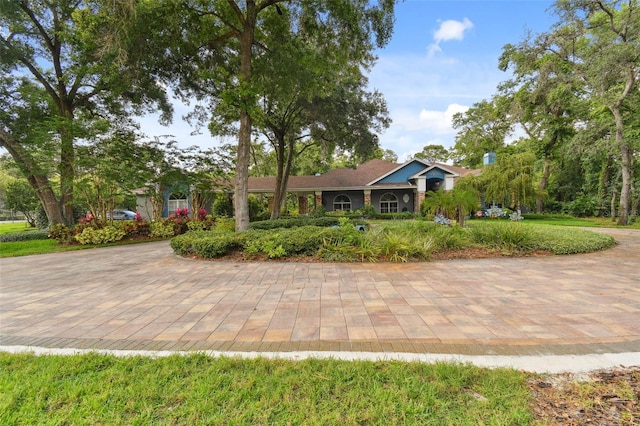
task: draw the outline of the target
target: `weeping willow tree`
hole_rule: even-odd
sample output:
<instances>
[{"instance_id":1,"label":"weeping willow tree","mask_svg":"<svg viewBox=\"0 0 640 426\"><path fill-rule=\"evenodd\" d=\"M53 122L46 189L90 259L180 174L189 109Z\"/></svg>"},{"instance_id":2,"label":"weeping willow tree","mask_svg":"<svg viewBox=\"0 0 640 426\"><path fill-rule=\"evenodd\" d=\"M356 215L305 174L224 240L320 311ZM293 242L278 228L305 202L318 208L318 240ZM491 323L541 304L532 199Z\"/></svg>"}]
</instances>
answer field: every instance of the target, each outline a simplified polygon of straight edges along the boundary
<instances>
[{"instance_id":1,"label":"weeping willow tree","mask_svg":"<svg viewBox=\"0 0 640 426\"><path fill-rule=\"evenodd\" d=\"M530 152L500 155L495 163L484 168L481 174L476 176L465 176L457 181L456 188L470 192L474 191L486 202L507 206L513 210L520 211L522 206L529 206L534 202L537 196L544 195L536 187L534 167L536 160L535 154Z\"/></svg>"},{"instance_id":2,"label":"weeping willow tree","mask_svg":"<svg viewBox=\"0 0 640 426\"><path fill-rule=\"evenodd\" d=\"M508 155L501 156L494 165L488 166L482 174L482 178L485 183L485 199L507 206L514 210L520 211L522 205L528 205L535 199L537 192L534 180L534 166L536 159L534 153L527 152L518 154Z\"/></svg>"},{"instance_id":3,"label":"weeping willow tree","mask_svg":"<svg viewBox=\"0 0 640 426\"><path fill-rule=\"evenodd\" d=\"M471 188L467 189L457 189L447 191L441 190L434 192L430 192L422 203L421 208L422 214L440 214L450 219L456 218L460 227L464 226L465 216L478 208L479 204L478 192Z\"/></svg>"}]
</instances>

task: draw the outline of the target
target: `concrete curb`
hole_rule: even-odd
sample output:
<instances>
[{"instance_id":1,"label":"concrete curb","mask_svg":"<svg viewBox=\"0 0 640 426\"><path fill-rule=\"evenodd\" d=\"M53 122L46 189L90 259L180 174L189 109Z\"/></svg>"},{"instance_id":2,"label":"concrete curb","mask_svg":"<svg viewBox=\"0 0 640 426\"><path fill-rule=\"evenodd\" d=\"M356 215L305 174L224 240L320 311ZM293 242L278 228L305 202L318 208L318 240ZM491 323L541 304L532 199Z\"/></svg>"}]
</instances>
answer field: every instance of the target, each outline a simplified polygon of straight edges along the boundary
<instances>
[{"instance_id":1,"label":"concrete curb","mask_svg":"<svg viewBox=\"0 0 640 426\"><path fill-rule=\"evenodd\" d=\"M581 373L608 368L636 366L640 364L640 352L616 353L580 355L517 356L496 355L494 356L482 355L434 354L321 351L273 352L206 351L168 351L83 349L73 348L47 348L32 346L0 346L0 351L14 354L31 353L38 356L55 355L69 356L83 354L94 353L124 357L130 356L159 357L165 357L175 355L188 355L196 353L202 353L212 357L237 357L249 359L258 358L293 360L316 359L332 359L348 361L362 360L367 361L393 361L434 363L438 362L467 363L480 367L489 368L510 368L532 373L547 373L551 374L566 373Z\"/></svg>"}]
</instances>

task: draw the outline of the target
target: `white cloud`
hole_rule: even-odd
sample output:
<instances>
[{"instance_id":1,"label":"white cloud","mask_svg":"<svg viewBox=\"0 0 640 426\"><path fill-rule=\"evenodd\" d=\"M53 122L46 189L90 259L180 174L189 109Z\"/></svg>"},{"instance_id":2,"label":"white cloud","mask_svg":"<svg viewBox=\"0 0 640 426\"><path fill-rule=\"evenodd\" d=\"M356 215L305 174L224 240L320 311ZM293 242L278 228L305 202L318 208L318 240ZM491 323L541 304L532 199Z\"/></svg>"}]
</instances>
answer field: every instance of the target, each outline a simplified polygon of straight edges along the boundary
<instances>
[{"instance_id":1,"label":"white cloud","mask_svg":"<svg viewBox=\"0 0 640 426\"><path fill-rule=\"evenodd\" d=\"M419 112L419 121L423 129L428 129L437 134L447 134L454 133L454 130L452 126L452 118L457 113L462 113L467 111L470 107L454 103L447 106L446 110L442 111L434 110L428 110L424 109Z\"/></svg>"},{"instance_id":2,"label":"white cloud","mask_svg":"<svg viewBox=\"0 0 640 426\"><path fill-rule=\"evenodd\" d=\"M465 112L470 107L456 103L451 103L441 110L424 108L420 109L401 108L391 112L393 122L392 127L381 135L381 145L385 148L392 149L398 156L399 161L402 162L416 153L421 151L424 146L432 144L442 145L446 148L453 146L455 131L451 125L453 114L460 112Z\"/></svg>"},{"instance_id":3,"label":"white cloud","mask_svg":"<svg viewBox=\"0 0 640 426\"><path fill-rule=\"evenodd\" d=\"M440 21L440 26L433 35L434 43L429 45L428 56L431 57L442 51L439 43L454 40L463 40L466 31L471 29L475 26L466 16L462 21L450 20Z\"/></svg>"},{"instance_id":4,"label":"white cloud","mask_svg":"<svg viewBox=\"0 0 640 426\"><path fill-rule=\"evenodd\" d=\"M454 20L450 20L442 21L438 30L434 34L434 40L438 43L442 41L457 40L463 40L465 31L473 28L473 23L469 19L465 17L462 22Z\"/></svg>"}]
</instances>

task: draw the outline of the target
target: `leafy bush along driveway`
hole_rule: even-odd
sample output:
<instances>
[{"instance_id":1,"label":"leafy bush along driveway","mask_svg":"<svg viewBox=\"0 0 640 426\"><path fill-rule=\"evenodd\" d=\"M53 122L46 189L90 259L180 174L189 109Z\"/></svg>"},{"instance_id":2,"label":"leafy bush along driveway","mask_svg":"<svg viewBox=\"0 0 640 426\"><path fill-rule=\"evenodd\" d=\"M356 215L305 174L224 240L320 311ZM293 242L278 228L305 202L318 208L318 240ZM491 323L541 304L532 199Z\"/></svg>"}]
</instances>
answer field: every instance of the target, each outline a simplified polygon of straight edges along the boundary
<instances>
[{"instance_id":1,"label":"leafy bush along driveway","mask_svg":"<svg viewBox=\"0 0 640 426\"><path fill-rule=\"evenodd\" d=\"M364 233L347 220L342 220L339 227L327 228L312 226L263 230L255 229L240 233L215 231L193 231L171 239L171 246L177 254L208 259L240 253L247 259L262 257L272 259L311 257L322 260L337 261L388 261L399 262L428 260L437 253L473 249L490 250L499 255L524 255L534 252L546 252L554 254L567 254L591 252L606 249L616 244L613 237L583 229L509 222L477 222L466 228L444 226L424 221L411 221L380 223L372 226Z\"/></svg>"}]
</instances>

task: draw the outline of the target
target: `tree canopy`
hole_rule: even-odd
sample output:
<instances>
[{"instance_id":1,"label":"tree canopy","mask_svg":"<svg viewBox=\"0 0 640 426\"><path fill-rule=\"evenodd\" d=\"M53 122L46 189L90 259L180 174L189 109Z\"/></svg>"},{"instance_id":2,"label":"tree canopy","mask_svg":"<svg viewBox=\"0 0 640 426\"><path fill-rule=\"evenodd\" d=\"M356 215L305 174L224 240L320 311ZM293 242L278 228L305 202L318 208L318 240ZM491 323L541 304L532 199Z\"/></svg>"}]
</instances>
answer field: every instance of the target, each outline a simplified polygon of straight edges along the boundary
<instances>
[{"instance_id":1,"label":"tree canopy","mask_svg":"<svg viewBox=\"0 0 640 426\"><path fill-rule=\"evenodd\" d=\"M296 114L285 115L288 106L312 101L311 92L316 99L326 99L335 90L330 83L336 79L344 84L372 64L374 48L383 46L389 41L393 27L394 0L371 2L367 0L310 1L278 0L214 1L163 0L155 2L117 4L112 16L124 19L127 35L123 40L136 39L151 56L134 56L131 68L148 70L173 86L178 94L203 100L207 108L198 110L202 119L212 118L210 128L216 133L231 132L237 135L234 201L237 231L248 229L248 178L251 159L251 140L255 126L267 129L266 112L272 111L272 125L276 120L275 110L291 125ZM310 117L307 113L302 122L295 125L296 132L310 126ZM114 22L114 28L122 28L122 22ZM307 81L303 87L299 83L304 77ZM300 137L289 131L288 137ZM367 132L361 131L361 141ZM334 125L334 132L341 127Z\"/></svg>"},{"instance_id":2,"label":"tree canopy","mask_svg":"<svg viewBox=\"0 0 640 426\"><path fill-rule=\"evenodd\" d=\"M99 46L107 22L104 10L93 3L76 0L18 0L0 0L0 110L0 146L6 148L23 170L44 208L50 223L74 223L73 213L76 152L75 145L78 140L105 130L104 119L118 115L139 113L154 105L160 105L167 113L171 110L163 92L151 76L129 75L120 68L111 53ZM54 189L51 178L53 172L58 176L59 188Z\"/></svg>"}]
</instances>

